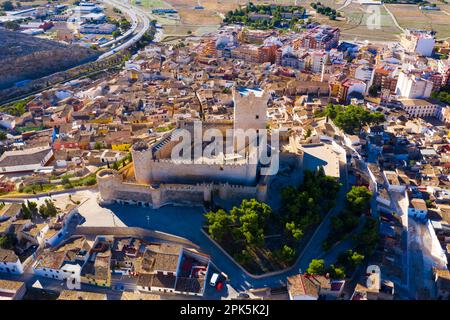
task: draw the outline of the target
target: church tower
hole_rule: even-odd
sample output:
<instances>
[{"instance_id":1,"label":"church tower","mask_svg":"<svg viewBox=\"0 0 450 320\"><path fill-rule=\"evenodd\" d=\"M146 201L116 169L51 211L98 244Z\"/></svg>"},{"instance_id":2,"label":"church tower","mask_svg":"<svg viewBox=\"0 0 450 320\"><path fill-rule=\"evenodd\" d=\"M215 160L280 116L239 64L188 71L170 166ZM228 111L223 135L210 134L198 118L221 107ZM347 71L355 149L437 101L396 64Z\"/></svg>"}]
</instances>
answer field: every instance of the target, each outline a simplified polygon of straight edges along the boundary
<instances>
[{"instance_id":1,"label":"church tower","mask_svg":"<svg viewBox=\"0 0 450 320\"><path fill-rule=\"evenodd\" d=\"M322 66L321 76L320 81L323 82L328 82L330 78L332 71L332 64L328 52L325 59L325 60Z\"/></svg>"}]
</instances>

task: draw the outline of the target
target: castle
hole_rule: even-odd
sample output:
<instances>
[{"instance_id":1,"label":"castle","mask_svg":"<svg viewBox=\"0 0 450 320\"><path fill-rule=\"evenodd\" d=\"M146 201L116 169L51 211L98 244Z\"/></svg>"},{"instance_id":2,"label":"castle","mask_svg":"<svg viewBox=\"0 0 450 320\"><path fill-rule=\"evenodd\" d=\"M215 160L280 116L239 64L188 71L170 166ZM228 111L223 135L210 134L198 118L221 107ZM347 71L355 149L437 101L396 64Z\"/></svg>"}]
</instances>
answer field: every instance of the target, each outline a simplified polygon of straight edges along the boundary
<instances>
[{"instance_id":1,"label":"castle","mask_svg":"<svg viewBox=\"0 0 450 320\"><path fill-rule=\"evenodd\" d=\"M100 170L97 175L99 191L99 199L101 203L127 203L158 208L166 204L187 205L197 205L222 200L233 200L237 202L244 198L255 198L260 201L266 201L269 176L260 173L263 166L259 160L259 154L252 151L250 138L241 146L237 141L242 138L239 130L247 130L252 129L258 133L267 127L267 107L270 95L260 89L233 89L234 111L234 121L222 120L197 122L184 120L177 123L177 129L168 133L152 145L142 141L136 142L132 147L131 152L133 161L131 170L135 172L131 179L115 170L109 169ZM203 133L211 129L220 137L233 143L224 149L222 138L217 138L214 142L221 146L208 156L204 156L210 143L197 138L204 138ZM180 131L189 137L189 141L182 141L192 153L184 154L181 160L174 156L175 150L179 148L181 140L186 139Z\"/></svg>"}]
</instances>

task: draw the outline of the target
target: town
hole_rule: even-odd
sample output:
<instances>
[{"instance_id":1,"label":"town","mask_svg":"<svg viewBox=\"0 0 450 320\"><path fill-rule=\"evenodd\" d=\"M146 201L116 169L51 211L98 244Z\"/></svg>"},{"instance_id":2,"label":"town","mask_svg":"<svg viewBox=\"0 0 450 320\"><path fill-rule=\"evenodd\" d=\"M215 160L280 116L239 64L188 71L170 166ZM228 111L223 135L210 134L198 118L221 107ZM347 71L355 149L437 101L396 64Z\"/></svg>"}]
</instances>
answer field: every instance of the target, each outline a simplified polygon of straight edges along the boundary
<instances>
[{"instance_id":1,"label":"town","mask_svg":"<svg viewBox=\"0 0 450 320\"><path fill-rule=\"evenodd\" d=\"M11 100L9 95L0 107L0 300L403 300L448 300L450 291L450 75L450 40L438 40L433 30L405 28L397 42L342 40L341 28L312 20L311 7L249 4L239 10L229 11L217 31L160 42L162 35L155 36L159 16L170 17L178 12L172 9L156 9L131 24L117 8L113 24L98 3L80 2L69 11L62 5L48 6L52 21L77 22L78 34L60 28L52 37L96 51L104 44L111 47L100 53L113 56L127 52L113 69L87 76L70 78ZM46 34L52 22L20 24L15 21L27 14L39 14L36 8L0 16L4 28L33 36ZM145 43L125 45L138 26L152 26L152 40ZM41 80L37 78L4 90L22 90ZM341 14L323 9L332 22ZM265 151L255 151L255 143Z\"/></svg>"}]
</instances>

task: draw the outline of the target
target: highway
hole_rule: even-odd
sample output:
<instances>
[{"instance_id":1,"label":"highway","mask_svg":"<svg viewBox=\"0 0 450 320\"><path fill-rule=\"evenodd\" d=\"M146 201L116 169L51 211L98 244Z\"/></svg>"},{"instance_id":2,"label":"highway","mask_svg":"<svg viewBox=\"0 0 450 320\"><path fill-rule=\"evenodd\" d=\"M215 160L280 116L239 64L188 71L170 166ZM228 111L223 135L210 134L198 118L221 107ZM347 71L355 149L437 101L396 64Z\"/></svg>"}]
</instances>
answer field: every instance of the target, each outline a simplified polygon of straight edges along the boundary
<instances>
[{"instance_id":1,"label":"highway","mask_svg":"<svg viewBox=\"0 0 450 320\"><path fill-rule=\"evenodd\" d=\"M148 13L144 11L139 8L128 3L115 0L103 0L104 3L117 8L127 15L131 18L131 28L125 33L121 36L116 39L110 41L101 45L102 48L114 45L115 44L124 39L128 39L126 41L119 45L106 52L98 57L98 61L104 59L114 54L119 51L129 48L142 38L145 33L149 30L150 26L150 19L152 16Z\"/></svg>"}]
</instances>

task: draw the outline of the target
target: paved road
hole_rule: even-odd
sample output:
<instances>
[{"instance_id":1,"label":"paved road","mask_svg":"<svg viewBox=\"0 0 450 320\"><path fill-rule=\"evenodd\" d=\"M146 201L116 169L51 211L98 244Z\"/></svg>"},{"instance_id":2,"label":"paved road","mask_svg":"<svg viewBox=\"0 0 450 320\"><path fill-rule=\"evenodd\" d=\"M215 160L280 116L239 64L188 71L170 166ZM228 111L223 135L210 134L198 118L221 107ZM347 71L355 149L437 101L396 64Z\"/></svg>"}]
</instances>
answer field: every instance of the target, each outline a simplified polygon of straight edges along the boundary
<instances>
[{"instance_id":1,"label":"paved road","mask_svg":"<svg viewBox=\"0 0 450 320\"><path fill-rule=\"evenodd\" d=\"M149 30L150 26L150 20L148 14L136 7L125 2L113 0L103 0L104 2L125 12L132 18L132 27L133 33L140 28L140 30L133 36L123 43L103 54L97 60L101 60L110 56L114 54L119 51L129 48L142 38L143 35Z\"/></svg>"}]
</instances>

